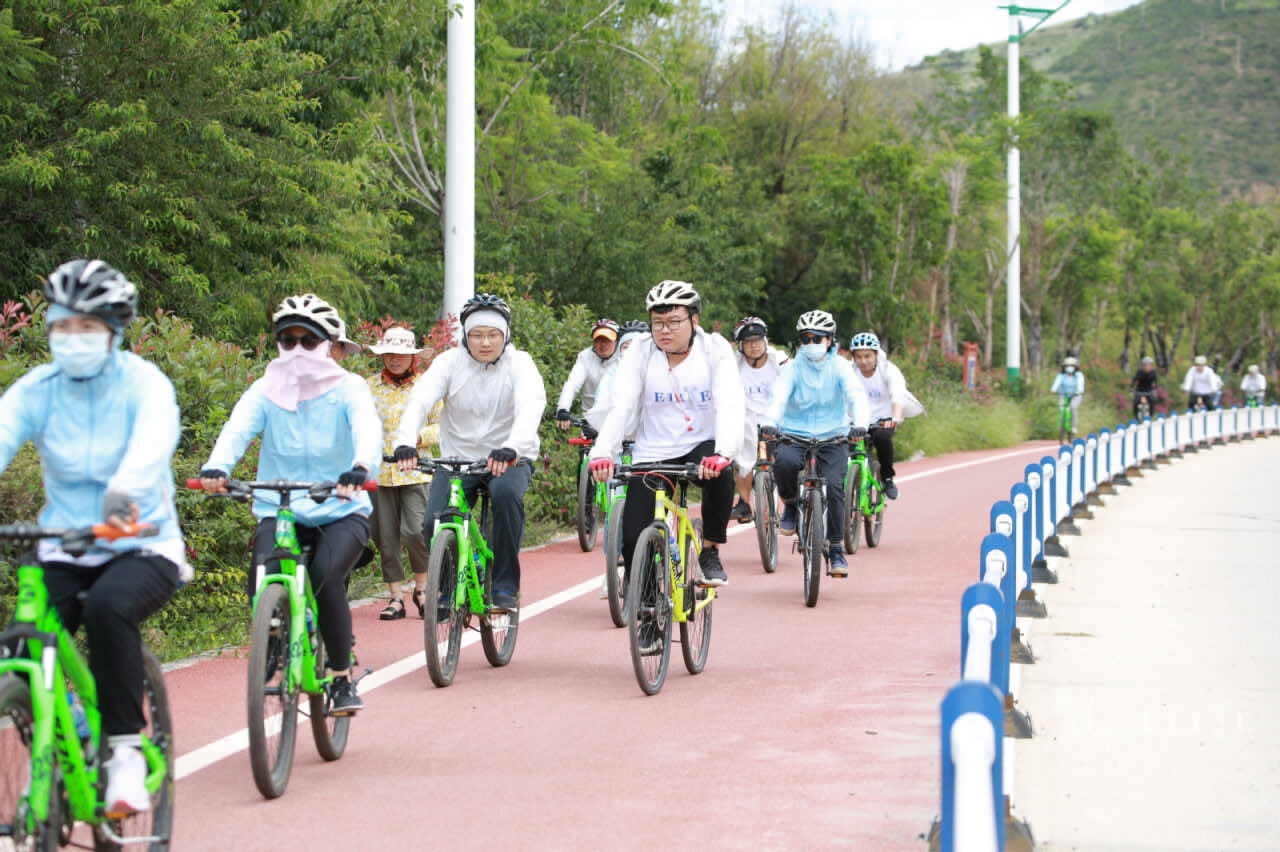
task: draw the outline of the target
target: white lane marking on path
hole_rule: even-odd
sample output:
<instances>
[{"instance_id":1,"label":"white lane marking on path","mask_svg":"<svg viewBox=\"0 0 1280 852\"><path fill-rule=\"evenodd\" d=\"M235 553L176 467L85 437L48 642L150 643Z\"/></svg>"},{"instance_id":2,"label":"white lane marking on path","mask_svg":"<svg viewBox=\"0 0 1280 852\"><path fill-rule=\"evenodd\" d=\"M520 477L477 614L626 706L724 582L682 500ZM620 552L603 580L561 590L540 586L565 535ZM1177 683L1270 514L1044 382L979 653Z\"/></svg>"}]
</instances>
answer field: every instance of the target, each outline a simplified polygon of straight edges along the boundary
<instances>
[{"instance_id":1,"label":"white lane marking on path","mask_svg":"<svg viewBox=\"0 0 1280 852\"><path fill-rule=\"evenodd\" d=\"M242 729L178 757L175 762L175 779L180 780L232 755L248 748L247 728ZM425 667L425 651L408 656L381 668L360 681L360 692L365 695L385 684ZM599 577L594 577L521 609L521 623L599 588ZM1046 454L1045 447L1035 447L955 464L919 473L898 477L898 482L906 482L1033 453ZM479 641L479 633L470 630L463 638L462 646L467 647ZM729 535L740 534L754 528L752 524L740 524L727 531ZM299 724L306 720L299 714Z\"/></svg>"}]
</instances>

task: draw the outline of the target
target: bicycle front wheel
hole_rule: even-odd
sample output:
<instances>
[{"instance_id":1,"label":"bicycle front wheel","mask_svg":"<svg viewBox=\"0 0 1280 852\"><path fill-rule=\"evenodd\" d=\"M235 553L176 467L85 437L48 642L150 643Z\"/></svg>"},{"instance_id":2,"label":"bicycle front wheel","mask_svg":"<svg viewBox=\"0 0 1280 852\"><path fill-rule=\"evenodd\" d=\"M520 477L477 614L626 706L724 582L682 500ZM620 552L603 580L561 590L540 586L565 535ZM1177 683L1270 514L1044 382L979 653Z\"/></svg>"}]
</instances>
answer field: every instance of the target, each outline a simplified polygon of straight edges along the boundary
<instances>
[{"instance_id":1,"label":"bicycle front wheel","mask_svg":"<svg viewBox=\"0 0 1280 852\"><path fill-rule=\"evenodd\" d=\"M456 672L467 613L458 609L455 593L458 573L459 544L454 530L442 526L432 538L426 584L427 601L424 610L424 641L429 677L436 687L450 686Z\"/></svg>"},{"instance_id":2,"label":"bicycle front wheel","mask_svg":"<svg viewBox=\"0 0 1280 852\"><path fill-rule=\"evenodd\" d=\"M680 622L680 638L685 666L689 674L698 674L705 668L711 635L713 599L713 589L696 583L694 570L688 570L684 596L685 608L685 619ZM694 566L699 556L695 541L692 537L686 544L685 557L685 566ZM702 530L702 519L694 519L693 524L697 541L701 542Z\"/></svg>"},{"instance_id":3,"label":"bicycle front wheel","mask_svg":"<svg viewBox=\"0 0 1280 852\"><path fill-rule=\"evenodd\" d=\"M644 530L637 541L632 562L628 591L628 624L631 655L635 676L642 690L648 695L656 694L662 687L669 663L671 636L671 594L668 562L666 530L662 525L652 525Z\"/></svg>"},{"instance_id":4,"label":"bicycle front wheel","mask_svg":"<svg viewBox=\"0 0 1280 852\"><path fill-rule=\"evenodd\" d=\"M252 624L249 652L247 711L248 715L249 754L254 781L263 796L270 799L279 797L284 793L290 776L297 728L298 684L290 683L288 674L292 647L290 601L285 587L277 582L262 586Z\"/></svg>"},{"instance_id":5,"label":"bicycle front wheel","mask_svg":"<svg viewBox=\"0 0 1280 852\"><path fill-rule=\"evenodd\" d=\"M753 474L752 487L752 499L758 547L763 568L766 573L773 573L777 567L777 529L778 525L777 506L772 475L769 471L759 470Z\"/></svg>"},{"instance_id":6,"label":"bicycle front wheel","mask_svg":"<svg viewBox=\"0 0 1280 852\"><path fill-rule=\"evenodd\" d=\"M34 720L31 694L26 682L15 676L5 676L0 682L0 844L9 843L5 848L32 850L36 852L54 852L58 849L63 816L63 806L60 785L55 781L48 805L48 819L38 824L32 824L29 798Z\"/></svg>"},{"instance_id":7,"label":"bicycle front wheel","mask_svg":"<svg viewBox=\"0 0 1280 852\"><path fill-rule=\"evenodd\" d=\"M153 837L160 838L145 847L154 852L163 852L170 848L169 840L173 824L174 792L174 740L171 715L161 665L150 649L143 646L144 679L143 686L144 732L150 742L159 748L164 755L166 774L158 789L151 794L151 809L120 820L110 820L106 824L114 835L126 841L133 837ZM133 844L120 845L99 828L94 833L95 852L116 852L121 849L136 848Z\"/></svg>"},{"instance_id":8,"label":"bicycle front wheel","mask_svg":"<svg viewBox=\"0 0 1280 852\"><path fill-rule=\"evenodd\" d=\"M814 607L817 603L823 563L823 552L825 544L823 517L824 507L821 491L817 488L813 488L808 491L803 508L805 533L803 543L804 602L807 607Z\"/></svg>"},{"instance_id":9,"label":"bicycle front wheel","mask_svg":"<svg viewBox=\"0 0 1280 852\"><path fill-rule=\"evenodd\" d=\"M614 625L619 628L627 626L626 599L626 591L624 582L625 566L622 550L622 519L625 506L625 496L618 496L613 500L605 526L604 556L605 566L605 581L610 617Z\"/></svg>"},{"instance_id":10,"label":"bicycle front wheel","mask_svg":"<svg viewBox=\"0 0 1280 852\"><path fill-rule=\"evenodd\" d=\"M884 496L880 486L879 473L880 469L878 461L871 461L871 476L867 484L868 502L871 512L863 516L863 523L865 536L868 546L874 548L879 545L886 506Z\"/></svg>"},{"instance_id":11,"label":"bicycle front wheel","mask_svg":"<svg viewBox=\"0 0 1280 852\"><path fill-rule=\"evenodd\" d=\"M861 470L860 464L855 461L848 467L845 479L844 490L846 513L846 524L844 536L844 541L846 554L851 556L856 552L860 542L861 524L862 516L859 501L860 496Z\"/></svg>"},{"instance_id":12,"label":"bicycle front wheel","mask_svg":"<svg viewBox=\"0 0 1280 852\"><path fill-rule=\"evenodd\" d=\"M516 643L519 620L519 608L512 610L494 610L489 604L492 600L492 574L493 566L491 561L485 570L485 598L487 610L480 622L481 641L485 656L491 666L500 667L507 665L511 660Z\"/></svg>"},{"instance_id":13,"label":"bicycle front wheel","mask_svg":"<svg viewBox=\"0 0 1280 852\"><path fill-rule=\"evenodd\" d=\"M596 506L596 484L587 465L583 462L580 466L578 481L577 514L576 522L578 541L582 552L589 552L594 549L599 532L599 518Z\"/></svg>"},{"instance_id":14,"label":"bicycle front wheel","mask_svg":"<svg viewBox=\"0 0 1280 852\"><path fill-rule=\"evenodd\" d=\"M326 761L335 761L342 757L348 740L351 715L331 716L328 712L331 706L330 695L326 686L321 692L309 695L309 709L312 734L319 755ZM315 659L315 671L317 679L322 680L326 675L325 652L321 635L317 631L308 636ZM318 619L312 623L318 623Z\"/></svg>"}]
</instances>

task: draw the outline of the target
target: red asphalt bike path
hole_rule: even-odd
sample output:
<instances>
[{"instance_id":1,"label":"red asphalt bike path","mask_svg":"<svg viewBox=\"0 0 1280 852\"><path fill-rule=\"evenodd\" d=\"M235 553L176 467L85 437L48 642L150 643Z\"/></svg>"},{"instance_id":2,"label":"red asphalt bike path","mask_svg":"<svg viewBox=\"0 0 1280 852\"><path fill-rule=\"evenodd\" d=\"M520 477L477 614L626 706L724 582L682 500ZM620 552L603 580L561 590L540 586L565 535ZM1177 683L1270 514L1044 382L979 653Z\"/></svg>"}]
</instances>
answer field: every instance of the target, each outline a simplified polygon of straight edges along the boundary
<instances>
[{"instance_id":1,"label":"red asphalt bike path","mask_svg":"<svg viewBox=\"0 0 1280 852\"><path fill-rule=\"evenodd\" d=\"M165 676L175 719L178 761L174 849L378 848L401 849L497 842L519 849L633 849L692 844L708 849L918 849L939 807L939 702L959 676L960 595L978 576L978 553L993 502L1006 498L1027 464L1054 453L1054 443L1038 442L1000 450L962 453L899 465L900 500L890 503L880 548L859 547L848 579L823 578L817 607L803 606L800 558L781 537L778 572L762 572L752 526L734 524L722 557L731 580L714 605L711 647L705 672L688 676L676 647L662 692L646 698L634 680L626 630L614 628L597 590L604 563L600 548L584 555L572 539L522 553L523 616L513 660L506 668L490 668L477 643L464 648L454 683L443 690L431 685L424 664L422 621L415 614L396 622L378 622L379 601L352 610L359 662L376 670L361 686L366 709L354 719L345 756L332 764L318 758L305 720L299 731L292 778L282 799L262 800L253 783L244 747L246 657L242 649L174 668Z\"/></svg>"}]
</instances>

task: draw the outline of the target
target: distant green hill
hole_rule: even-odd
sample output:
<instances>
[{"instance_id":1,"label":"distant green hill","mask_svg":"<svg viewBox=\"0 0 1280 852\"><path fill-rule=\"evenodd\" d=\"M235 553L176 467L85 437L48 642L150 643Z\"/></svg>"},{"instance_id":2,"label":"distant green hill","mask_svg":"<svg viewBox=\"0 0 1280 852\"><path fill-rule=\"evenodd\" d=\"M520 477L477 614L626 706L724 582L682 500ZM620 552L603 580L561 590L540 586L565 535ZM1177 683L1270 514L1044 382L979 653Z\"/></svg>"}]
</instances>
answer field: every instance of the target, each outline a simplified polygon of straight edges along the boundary
<instances>
[{"instance_id":1,"label":"distant green hill","mask_svg":"<svg viewBox=\"0 0 1280 852\"><path fill-rule=\"evenodd\" d=\"M1074 84L1082 105L1112 113L1126 144L1140 156L1149 137L1167 149L1190 159L1193 182L1202 188L1218 186L1224 196L1263 202L1280 195L1280 0L1150 0L1123 11L1043 27L1021 42L1021 53L1036 69ZM931 63L960 73L973 67L978 54L976 49L946 52L884 80L888 93L904 107L933 90ZM1006 44L992 45L1003 56Z\"/></svg>"}]
</instances>

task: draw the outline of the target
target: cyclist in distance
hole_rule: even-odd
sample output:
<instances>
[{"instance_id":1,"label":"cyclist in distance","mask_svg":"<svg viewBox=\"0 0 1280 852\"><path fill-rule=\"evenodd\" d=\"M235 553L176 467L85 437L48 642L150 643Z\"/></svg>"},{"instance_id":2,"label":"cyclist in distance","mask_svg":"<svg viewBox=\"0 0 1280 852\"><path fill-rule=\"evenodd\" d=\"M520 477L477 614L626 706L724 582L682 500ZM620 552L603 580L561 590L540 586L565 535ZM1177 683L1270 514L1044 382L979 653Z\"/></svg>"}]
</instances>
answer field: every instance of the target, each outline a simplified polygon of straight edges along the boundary
<instances>
[{"instance_id":1,"label":"cyclist in distance","mask_svg":"<svg viewBox=\"0 0 1280 852\"><path fill-rule=\"evenodd\" d=\"M538 427L546 405L545 385L531 356L511 343L511 310L505 301L496 295L481 293L468 299L461 310L462 346L447 350L436 357L411 391L395 437L395 459L404 473L417 468L419 431L437 402L443 402L440 417L440 443L443 456L488 460L486 473L463 475L463 486L468 502L474 504L481 483L488 487L493 513L493 533L489 540L494 552L492 602L496 608L516 610L521 583L519 553L525 522L524 500L540 445ZM430 544L436 516L447 507L450 491L450 476L435 476L430 489L423 524L423 538Z\"/></svg>"},{"instance_id":2,"label":"cyclist in distance","mask_svg":"<svg viewBox=\"0 0 1280 852\"><path fill-rule=\"evenodd\" d=\"M1212 368L1208 366L1206 356L1200 355L1195 357L1193 365L1187 372L1180 388L1188 394L1187 409L1194 410L1198 401L1208 410L1213 410L1215 394L1221 390L1222 382L1220 378Z\"/></svg>"},{"instance_id":3,"label":"cyclist in distance","mask_svg":"<svg viewBox=\"0 0 1280 852\"><path fill-rule=\"evenodd\" d=\"M571 424L571 410L574 398L581 389L583 413L593 408L598 387L607 370L617 362L620 351L618 345L620 329L618 323L609 318L601 318L594 323L590 332L592 345L580 351L561 391L557 405L556 420L561 429L568 429Z\"/></svg>"},{"instance_id":4,"label":"cyclist in distance","mask_svg":"<svg viewBox=\"0 0 1280 852\"><path fill-rule=\"evenodd\" d=\"M1261 372L1258 364L1252 364L1248 366L1246 374L1242 377L1241 390L1245 393L1246 401L1259 405L1263 405L1267 384L1265 376Z\"/></svg>"},{"instance_id":5,"label":"cyclist in distance","mask_svg":"<svg viewBox=\"0 0 1280 852\"><path fill-rule=\"evenodd\" d=\"M51 363L38 366L17 380L0 399L0 470L6 469L23 443L32 441L41 461L45 502L38 519L42 526L81 527L104 522L120 527L135 522L157 526L158 535L142 539L125 538L74 557L47 539L36 548L52 604L69 633L84 625L107 748L105 798L108 816L122 816L151 808L145 782L147 763L139 749L145 721L143 706L143 661L139 623L168 603L181 581L191 579L173 497L172 458L180 436L180 416L173 385L156 366L121 347L125 328L136 316L136 288L123 274L100 260L73 260L58 267L44 283Z\"/></svg>"},{"instance_id":6,"label":"cyclist in distance","mask_svg":"<svg viewBox=\"0 0 1280 852\"><path fill-rule=\"evenodd\" d=\"M1077 359L1073 356L1068 356L1063 359L1061 372L1054 378L1050 392L1059 396L1060 402L1069 406L1072 426L1073 430L1077 430L1079 421L1079 410L1085 390L1085 376L1078 370L1079 364Z\"/></svg>"},{"instance_id":7,"label":"cyclist in distance","mask_svg":"<svg viewBox=\"0 0 1280 852\"><path fill-rule=\"evenodd\" d=\"M595 398L590 408L584 410L584 419L593 424L602 424L610 406L612 397L612 390L623 355L633 343L649 333L649 326L645 321L629 320L620 326L617 347L617 354L608 365L596 389ZM594 437L598 430L592 428L587 431Z\"/></svg>"},{"instance_id":8,"label":"cyclist in distance","mask_svg":"<svg viewBox=\"0 0 1280 852\"><path fill-rule=\"evenodd\" d=\"M336 310L321 298L311 293L285 298L271 318L279 354L237 402L200 474L202 488L209 493L225 493L227 479L253 439L261 435L256 480L336 481L336 498L317 503L304 493L292 498L299 542L315 547L307 569L317 602L318 619L333 680L331 713L348 716L364 708L349 674L352 640L350 609L346 594L346 579L364 550L370 531L371 500L361 486L378 472L382 448L380 419L366 380L343 369L332 357L331 350L343 330ZM278 494L262 492L255 494L252 510L257 521L248 591L251 598L274 549Z\"/></svg>"},{"instance_id":9,"label":"cyclist in distance","mask_svg":"<svg viewBox=\"0 0 1280 852\"><path fill-rule=\"evenodd\" d=\"M665 279L645 295L652 334L633 343L619 367L610 409L590 454L592 474L598 482L609 481L624 438L634 436L633 462L698 463L702 492L703 548L699 558L698 581L715 587L729 582L717 550L727 539L727 527L736 489L730 459L742 442L744 409L743 392L731 345L722 336L708 333L698 326L702 300L689 282ZM654 490L630 483L623 518L623 553L628 572L637 538L654 517Z\"/></svg>"},{"instance_id":10,"label":"cyclist in distance","mask_svg":"<svg viewBox=\"0 0 1280 852\"><path fill-rule=\"evenodd\" d=\"M848 434L851 439L863 437L873 412L862 383L857 379L853 366L838 355L835 320L827 311L815 310L802 314L796 323L799 345L792 365L781 373L760 426L764 437L776 440L780 433L818 440L834 438ZM828 554L831 576L848 576L848 567L843 542L847 518L843 485L849 458L848 443L823 445L817 449L817 472L827 482L826 497ZM779 443L775 451L774 468L776 487L785 507L779 522L779 533L794 536L797 528L798 475L804 466L805 450L793 444Z\"/></svg>"},{"instance_id":11,"label":"cyclist in distance","mask_svg":"<svg viewBox=\"0 0 1280 852\"><path fill-rule=\"evenodd\" d=\"M767 409L772 388L778 377L781 366L789 361L787 356L770 345L767 338L768 328L764 320L754 316L747 316L738 323L734 332L734 340L738 348L737 363L744 390L746 416L744 420L744 434L742 447L735 457L738 498L730 516L741 523L749 522L752 518L751 500L752 472L757 459L758 426Z\"/></svg>"},{"instance_id":12,"label":"cyclist in distance","mask_svg":"<svg viewBox=\"0 0 1280 852\"><path fill-rule=\"evenodd\" d=\"M1155 413L1156 391L1159 386L1159 377L1154 360L1151 356L1146 356L1141 359L1140 367L1131 380L1130 388L1133 396L1133 416L1137 420L1140 401L1143 397L1147 398L1149 410Z\"/></svg>"},{"instance_id":13,"label":"cyclist in distance","mask_svg":"<svg viewBox=\"0 0 1280 852\"><path fill-rule=\"evenodd\" d=\"M888 499L896 500L899 492L894 480L895 472L895 459L893 439L896 427L904 421L904 405L919 405L908 391L905 379L899 368L890 362L877 336L871 332L859 332L852 337L850 346L856 371L868 398L871 410L869 436L878 457L884 493Z\"/></svg>"}]
</instances>

